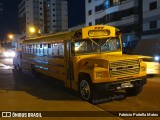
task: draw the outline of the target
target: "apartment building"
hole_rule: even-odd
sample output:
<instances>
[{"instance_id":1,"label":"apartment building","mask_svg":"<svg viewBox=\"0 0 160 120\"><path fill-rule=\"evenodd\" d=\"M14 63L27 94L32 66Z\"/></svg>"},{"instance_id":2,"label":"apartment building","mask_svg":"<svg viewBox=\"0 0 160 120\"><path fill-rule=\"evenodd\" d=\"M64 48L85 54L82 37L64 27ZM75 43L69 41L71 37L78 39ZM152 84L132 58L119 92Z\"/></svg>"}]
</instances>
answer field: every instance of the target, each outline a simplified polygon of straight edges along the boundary
<instances>
[{"instance_id":1,"label":"apartment building","mask_svg":"<svg viewBox=\"0 0 160 120\"><path fill-rule=\"evenodd\" d=\"M30 37L29 28L32 26L36 28L41 34L42 35L50 33L52 33L68 29L68 24L67 5L67 1L63 0L21 0L20 4L19 5L19 28L21 36L21 39L28 37Z\"/></svg>"},{"instance_id":2,"label":"apartment building","mask_svg":"<svg viewBox=\"0 0 160 120\"><path fill-rule=\"evenodd\" d=\"M142 0L143 2L143 13L142 18L143 16L142 31L141 40L136 47L135 51L134 52L139 54L155 56L158 55L160 55L160 1L158 0Z\"/></svg>"},{"instance_id":3,"label":"apartment building","mask_svg":"<svg viewBox=\"0 0 160 120\"><path fill-rule=\"evenodd\" d=\"M108 25L114 26L118 28L122 31L123 31L123 47L126 48L134 48L137 42L140 40L141 36L140 34L139 34L141 30L142 8L142 1L140 0L85 0L86 10L86 26L93 25L103 24Z\"/></svg>"}]
</instances>

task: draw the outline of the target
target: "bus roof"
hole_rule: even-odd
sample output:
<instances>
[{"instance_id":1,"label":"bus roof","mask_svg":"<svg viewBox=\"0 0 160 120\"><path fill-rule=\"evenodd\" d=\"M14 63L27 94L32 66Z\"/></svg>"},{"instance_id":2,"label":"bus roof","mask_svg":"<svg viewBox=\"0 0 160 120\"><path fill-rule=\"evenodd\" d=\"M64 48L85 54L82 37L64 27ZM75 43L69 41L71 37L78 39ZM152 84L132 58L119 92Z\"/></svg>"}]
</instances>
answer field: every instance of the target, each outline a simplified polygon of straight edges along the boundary
<instances>
[{"instance_id":1,"label":"bus roof","mask_svg":"<svg viewBox=\"0 0 160 120\"><path fill-rule=\"evenodd\" d=\"M77 39L79 38L84 39L89 38L89 33L90 30L100 30L109 29L107 30L111 31L107 37L113 37L111 36L115 37L116 31L120 31L116 28L111 26L103 25L97 25L93 26L89 26L75 30L71 31L60 32L53 34L48 35L39 37L31 38L22 42L22 44L31 43L43 42L47 42L59 40L71 40L73 38ZM94 37L92 38L96 38L95 37L95 36L91 36L90 38ZM102 36L96 36L97 38L99 38Z\"/></svg>"}]
</instances>

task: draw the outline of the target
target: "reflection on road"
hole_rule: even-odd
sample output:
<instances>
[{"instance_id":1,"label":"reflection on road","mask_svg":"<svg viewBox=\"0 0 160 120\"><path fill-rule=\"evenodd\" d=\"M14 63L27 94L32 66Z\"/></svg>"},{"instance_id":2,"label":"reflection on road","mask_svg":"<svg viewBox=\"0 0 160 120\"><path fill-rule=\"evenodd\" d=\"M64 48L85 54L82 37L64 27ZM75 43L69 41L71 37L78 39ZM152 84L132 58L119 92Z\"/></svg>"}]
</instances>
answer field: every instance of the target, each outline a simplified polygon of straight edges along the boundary
<instances>
[{"instance_id":1,"label":"reflection on road","mask_svg":"<svg viewBox=\"0 0 160 120\"><path fill-rule=\"evenodd\" d=\"M0 64L0 69L11 69L11 67L3 64L1 62Z\"/></svg>"}]
</instances>

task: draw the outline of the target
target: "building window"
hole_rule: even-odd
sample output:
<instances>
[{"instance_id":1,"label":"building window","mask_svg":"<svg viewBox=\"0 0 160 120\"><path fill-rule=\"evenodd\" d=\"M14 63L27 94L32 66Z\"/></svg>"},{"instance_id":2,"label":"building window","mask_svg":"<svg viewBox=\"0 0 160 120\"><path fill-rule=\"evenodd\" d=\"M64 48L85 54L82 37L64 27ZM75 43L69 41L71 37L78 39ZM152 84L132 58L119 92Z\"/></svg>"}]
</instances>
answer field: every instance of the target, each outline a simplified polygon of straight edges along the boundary
<instances>
[{"instance_id":1,"label":"building window","mask_svg":"<svg viewBox=\"0 0 160 120\"><path fill-rule=\"evenodd\" d=\"M110 5L113 6L115 6L120 4L120 0L112 0L111 2L110 0Z\"/></svg>"},{"instance_id":2,"label":"building window","mask_svg":"<svg viewBox=\"0 0 160 120\"><path fill-rule=\"evenodd\" d=\"M104 9L106 9L110 7L110 1L109 0L105 0L105 2L103 4Z\"/></svg>"},{"instance_id":3,"label":"building window","mask_svg":"<svg viewBox=\"0 0 160 120\"><path fill-rule=\"evenodd\" d=\"M157 8L157 1L153 1L155 2L151 2L150 5L150 10L158 9Z\"/></svg>"},{"instance_id":4,"label":"building window","mask_svg":"<svg viewBox=\"0 0 160 120\"><path fill-rule=\"evenodd\" d=\"M150 21L150 29L153 29L157 28L157 21L156 20L154 21Z\"/></svg>"},{"instance_id":5,"label":"building window","mask_svg":"<svg viewBox=\"0 0 160 120\"><path fill-rule=\"evenodd\" d=\"M88 3L91 3L91 0L88 0Z\"/></svg>"},{"instance_id":6,"label":"building window","mask_svg":"<svg viewBox=\"0 0 160 120\"><path fill-rule=\"evenodd\" d=\"M92 26L92 22L89 22L89 26Z\"/></svg>"},{"instance_id":7,"label":"building window","mask_svg":"<svg viewBox=\"0 0 160 120\"><path fill-rule=\"evenodd\" d=\"M95 6L95 12L97 12L103 10L103 6L104 8L103 4L99 4L101 5Z\"/></svg>"},{"instance_id":8,"label":"building window","mask_svg":"<svg viewBox=\"0 0 160 120\"><path fill-rule=\"evenodd\" d=\"M91 15L92 14L92 10L89 10L88 13L88 15Z\"/></svg>"}]
</instances>

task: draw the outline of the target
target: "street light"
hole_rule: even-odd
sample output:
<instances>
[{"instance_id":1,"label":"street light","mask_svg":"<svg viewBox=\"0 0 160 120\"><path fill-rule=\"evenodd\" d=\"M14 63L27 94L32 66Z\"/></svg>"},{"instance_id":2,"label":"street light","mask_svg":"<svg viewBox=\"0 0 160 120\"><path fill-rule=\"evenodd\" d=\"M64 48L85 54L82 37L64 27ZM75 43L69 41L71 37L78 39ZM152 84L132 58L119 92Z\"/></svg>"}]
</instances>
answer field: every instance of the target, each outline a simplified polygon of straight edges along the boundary
<instances>
[{"instance_id":1,"label":"street light","mask_svg":"<svg viewBox=\"0 0 160 120\"><path fill-rule=\"evenodd\" d=\"M11 41L12 40L14 36L12 35L14 34L9 34L8 37Z\"/></svg>"},{"instance_id":2,"label":"street light","mask_svg":"<svg viewBox=\"0 0 160 120\"><path fill-rule=\"evenodd\" d=\"M35 33L36 31L35 27L30 27L29 30L30 33Z\"/></svg>"}]
</instances>

